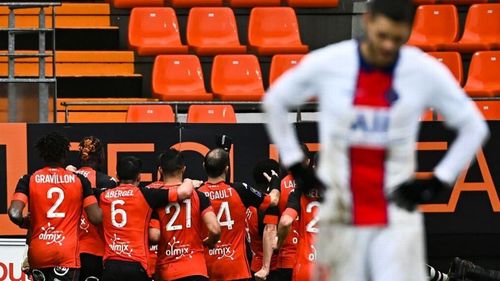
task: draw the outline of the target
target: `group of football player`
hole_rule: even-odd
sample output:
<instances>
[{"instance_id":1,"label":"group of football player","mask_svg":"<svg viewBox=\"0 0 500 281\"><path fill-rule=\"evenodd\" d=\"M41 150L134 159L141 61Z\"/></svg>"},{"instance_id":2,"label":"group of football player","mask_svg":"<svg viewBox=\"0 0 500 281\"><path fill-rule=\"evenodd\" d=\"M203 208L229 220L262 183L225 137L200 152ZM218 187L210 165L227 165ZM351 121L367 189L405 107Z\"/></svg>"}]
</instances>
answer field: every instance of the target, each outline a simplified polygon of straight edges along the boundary
<instances>
[{"instance_id":1,"label":"group of football player","mask_svg":"<svg viewBox=\"0 0 500 281\"><path fill-rule=\"evenodd\" d=\"M171 148L159 155L157 168L161 179L146 186L141 185L142 160L133 156L119 157L116 167L116 179L101 172L100 168L105 160L104 145L98 138L91 136L83 138L79 145L79 167L65 165L71 142L59 132L52 132L38 140L36 147L45 163L44 167L20 178L8 212L14 224L27 229L27 259L23 269L36 281L43 280L134 280L309 280L316 254L313 242L318 229L317 222L320 193L315 188L306 192L294 191L295 183L291 175L280 172L280 164L268 158L257 163L253 171L255 187L242 183L231 183L227 181L230 169L229 152L231 145L224 136L219 145L206 154L203 164L207 179L203 181L185 179L186 164L181 151ZM307 146L302 146L308 156Z\"/></svg>"}]
</instances>

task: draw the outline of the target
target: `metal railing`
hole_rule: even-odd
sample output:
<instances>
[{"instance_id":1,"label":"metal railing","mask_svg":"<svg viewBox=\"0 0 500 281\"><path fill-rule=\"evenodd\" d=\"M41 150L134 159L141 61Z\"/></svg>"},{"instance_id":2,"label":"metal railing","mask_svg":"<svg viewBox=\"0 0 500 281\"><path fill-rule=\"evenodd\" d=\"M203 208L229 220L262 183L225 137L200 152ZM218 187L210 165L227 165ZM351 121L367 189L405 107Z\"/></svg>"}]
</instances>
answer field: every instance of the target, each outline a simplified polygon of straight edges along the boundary
<instances>
[{"instance_id":1,"label":"metal railing","mask_svg":"<svg viewBox=\"0 0 500 281\"><path fill-rule=\"evenodd\" d=\"M144 101L146 102L61 102L61 104L64 108L65 116L65 123L68 123L69 119L69 108L73 106L117 106L124 105L122 106L131 105L168 105L173 106L174 110L175 122L177 122L179 113L179 107L186 107L190 105L231 105L237 107L245 107L246 110L252 110L250 111L260 112L262 104L261 102L193 102L160 102L162 101L154 102L150 102ZM294 110L297 114L296 118L297 122L302 122L302 110L305 108L309 109L316 108L317 103L306 103L300 108Z\"/></svg>"},{"instance_id":2,"label":"metal railing","mask_svg":"<svg viewBox=\"0 0 500 281\"><path fill-rule=\"evenodd\" d=\"M0 6L5 6L9 8L8 27L0 29L0 31L8 31L8 53L0 53L0 56L8 57L8 78L0 78L0 83L8 83L8 90L9 122L16 121L17 112L16 99L16 83L39 83L39 116L38 118L40 122L48 122L49 106L49 89L48 84L53 83L54 98L53 107L56 108L57 102L57 91L56 68L55 58L56 52L55 47L56 41L55 28L55 6L61 6L62 2L0 2ZM16 78L15 73L15 66L16 58L38 58L39 70L38 78ZM38 28L16 28L15 19L15 9L39 8L39 24ZM22 53L16 52L15 45L15 39L16 35L22 33L38 33L38 53ZM52 49L50 53L46 53L46 33L52 32ZM51 7L52 20L50 29L46 27L46 19L45 8ZM46 63L47 58L52 58L52 77L46 77ZM56 120L56 112L54 109L54 120Z\"/></svg>"}]
</instances>

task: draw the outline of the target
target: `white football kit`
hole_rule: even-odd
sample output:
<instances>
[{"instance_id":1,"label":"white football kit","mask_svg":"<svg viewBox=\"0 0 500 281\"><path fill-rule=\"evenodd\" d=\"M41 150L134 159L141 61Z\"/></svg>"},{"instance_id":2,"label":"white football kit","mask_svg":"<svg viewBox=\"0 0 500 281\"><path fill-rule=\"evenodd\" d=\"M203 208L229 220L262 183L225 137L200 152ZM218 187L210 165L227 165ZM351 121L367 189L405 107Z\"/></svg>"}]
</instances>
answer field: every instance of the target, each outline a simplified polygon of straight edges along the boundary
<instances>
[{"instance_id":1,"label":"white football kit","mask_svg":"<svg viewBox=\"0 0 500 281\"><path fill-rule=\"evenodd\" d=\"M361 56L358 40L348 40L315 51L306 56L299 65L278 79L265 96L264 106L268 119L268 132L279 150L282 163L288 167L301 161L304 156L300 148L294 128L287 120L288 108L300 105L313 97L317 97L319 105L320 162L318 168L318 176L328 188L324 205L321 210L321 231L318 242L318 262L331 267L331 279L336 281L391 280L425 281L425 267L424 234L422 216L418 211L409 212L388 201L388 195L401 184L414 176L416 163L416 144L421 116L427 108L433 108L444 117L447 126L457 130L458 135L448 152L434 170L434 174L442 181L452 184L458 175L471 159L488 135L487 126L476 107L467 97L447 68L435 59L416 48L407 46L401 47L395 64L383 69L371 67Z\"/></svg>"}]
</instances>

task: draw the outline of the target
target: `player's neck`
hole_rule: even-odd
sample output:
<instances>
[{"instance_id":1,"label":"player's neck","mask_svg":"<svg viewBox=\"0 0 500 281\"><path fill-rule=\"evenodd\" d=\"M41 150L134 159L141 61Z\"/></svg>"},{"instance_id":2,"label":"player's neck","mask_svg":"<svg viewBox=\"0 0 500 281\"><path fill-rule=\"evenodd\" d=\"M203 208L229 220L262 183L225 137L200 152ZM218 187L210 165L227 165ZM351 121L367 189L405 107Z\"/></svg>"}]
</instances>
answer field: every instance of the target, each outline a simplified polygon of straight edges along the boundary
<instances>
[{"instance_id":1,"label":"player's neck","mask_svg":"<svg viewBox=\"0 0 500 281\"><path fill-rule=\"evenodd\" d=\"M180 177L165 177L163 182L165 183L163 184L170 185L178 185L182 184L182 177L178 178Z\"/></svg>"},{"instance_id":2,"label":"player's neck","mask_svg":"<svg viewBox=\"0 0 500 281\"><path fill-rule=\"evenodd\" d=\"M225 175L221 175L221 176L213 178L209 177L208 176L207 183L213 184L216 184L222 182L224 182L226 178L226 176Z\"/></svg>"},{"instance_id":3,"label":"player's neck","mask_svg":"<svg viewBox=\"0 0 500 281\"><path fill-rule=\"evenodd\" d=\"M385 68L390 66L390 65L394 63L392 62L388 64L383 64L376 60L376 57L370 49L369 43L363 40L359 42L360 46L360 53L362 58L366 63L372 67L379 68Z\"/></svg>"},{"instance_id":4,"label":"player's neck","mask_svg":"<svg viewBox=\"0 0 500 281\"><path fill-rule=\"evenodd\" d=\"M140 183L134 180L120 180L120 185L131 185L138 186L139 184Z\"/></svg>"}]
</instances>

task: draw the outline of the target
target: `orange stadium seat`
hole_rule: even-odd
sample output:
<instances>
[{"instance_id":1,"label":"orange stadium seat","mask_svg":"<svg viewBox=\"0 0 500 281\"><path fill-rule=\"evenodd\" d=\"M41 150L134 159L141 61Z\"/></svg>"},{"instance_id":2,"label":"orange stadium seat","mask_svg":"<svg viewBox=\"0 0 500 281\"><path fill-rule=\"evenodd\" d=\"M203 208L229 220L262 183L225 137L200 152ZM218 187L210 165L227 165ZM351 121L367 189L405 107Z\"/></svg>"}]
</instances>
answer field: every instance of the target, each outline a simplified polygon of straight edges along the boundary
<instances>
[{"instance_id":1,"label":"orange stadium seat","mask_svg":"<svg viewBox=\"0 0 500 281\"><path fill-rule=\"evenodd\" d=\"M289 7L262 7L252 9L249 22L248 39L250 47L260 55L271 55L281 53L308 53L308 46L302 44L300 36L298 22L294 9Z\"/></svg>"},{"instance_id":2,"label":"orange stadium seat","mask_svg":"<svg viewBox=\"0 0 500 281\"><path fill-rule=\"evenodd\" d=\"M456 52L429 52L428 54L434 57L447 66L460 84L464 83L463 82L463 74L462 59L460 53Z\"/></svg>"},{"instance_id":3,"label":"orange stadium seat","mask_svg":"<svg viewBox=\"0 0 500 281\"><path fill-rule=\"evenodd\" d=\"M457 39L459 28L459 22L457 10L454 5L422 5L417 8L410 38L409 39L407 44L416 46L426 51L434 51L438 50L441 44L452 43Z\"/></svg>"},{"instance_id":4,"label":"orange stadium seat","mask_svg":"<svg viewBox=\"0 0 500 281\"><path fill-rule=\"evenodd\" d=\"M171 106L167 105L130 105L127 112L126 122L174 122L175 120L174 114Z\"/></svg>"},{"instance_id":5,"label":"orange stadium seat","mask_svg":"<svg viewBox=\"0 0 500 281\"><path fill-rule=\"evenodd\" d=\"M156 57L153 68L152 79L152 83L153 97L163 100L190 101L207 101L212 100L212 94L207 93L204 84L204 80L200 62L197 56L193 55L161 55Z\"/></svg>"},{"instance_id":6,"label":"orange stadium seat","mask_svg":"<svg viewBox=\"0 0 500 281\"><path fill-rule=\"evenodd\" d=\"M499 77L500 69L500 51L481 51L475 53L472 58L466 83L464 89L470 96L477 97L500 96L500 81Z\"/></svg>"},{"instance_id":7,"label":"orange stadium seat","mask_svg":"<svg viewBox=\"0 0 500 281\"><path fill-rule=\"evenodd\" d=\"M212 70L211 83L214 96L222 100L229 101L260 101L264 93L264 90L259 62L256 56L252 55L219 55L214 58Z\"/></svg>"},{"instance_id":8,"label":"orange stadium seat","mask_svg":"<svg viewBox=\"0 0 500 281\"><path fill-rule=\"evenodd\" d=\"M280 76L289 69L297 65L304 55L300 54L296 55L291 54L293 55L277 55L273 56L271 63L269 78L269 83L270 85Z\"/></svg>"},{"instance_id":9,"label":"orange stadium seat","mask_svg":"<svg viewBox=\"0 0 500 281\"><path fill-rule=\"evenodd\" d=\"M222 6L223 4L223 0L170 0L170 3L173 7L178 8L187 8L191 7L208 6Z\"/></svg>"},{"instance_id":10,"label":"orange stadium seat","mask_svg":"<svg viewBox=\"0 0 500 281\"><path fill-rule=\"evenodd\" d=\"M177 19L175 12L172 8L166 7L156 7L152 8L146 7L133 8L130 17L129 28L128 32L129 44L140 55L154 55L164 53L188 53L188 47L181 44Z\"/></svg>"},{"instance_id":11,"label":"orange stadium seat","mask_svg":"<svg viewBox=\"0 0 500 281\"><path fill-rule=\"evenodd\" d=\"M337 7L339 4L339 0L286 0L287 5L293 7L313 8L326 7Z\"/></svg>"},{"instance_id":12,"label":"orange stadium seat","mask_svg":"<svg viewBox=\"0 0 500 281\"><path fill-rule=\"evenodd\" d=\"M462 37L458 42L447 44L442 48L445 50L456 50L469 53L482 50L490 50L500 48L500 3L495 4L475 4L471 6L468 12Z\"/></svg>"},{"instance_id":13,"label":"orange stadium seat","mask_svg":"<svg viewBox=\"0 0 500 281\"><path fill-rule=\"evenodd\" d=\"M116 8L123 8L144 7L160 7L164 5L164 0L110 0L111 4Z\"/></svg>"},{"instance_id":14,"label":"orange stadium seat","mask_svg":"<svg viewBox=\"0 0 500 281\"><path fill-rule=\"evenodd\" d=\"M235 16L231 8L223 7L207 8L197 7L191 9L189 13L187 27L187 41L189 46L199 55L212 55L228 53L246 53L246 46L241 45L239 40Z\"/></svg>"},{"instance_id":15,"label":"orange stadium seat","mask_svg":"<svg viewBox=\"0 0 500 281\"><path fill-rule=\"evenodd\" d=\"M475 101L476 104L478 108L481 112L486 120L500 120L500 101Z\"/></svg>"},{"instance_id":16,"label":"orange stadium seat","mask_svg":"<svg viewBox=\"0 0 500 281\"><path fill-rule=\"evenodd\" d=\"M236 116L233 107L230 105L191 105L188 110L187 119L187 123L237 123Z\"/></svg>"},{"instance_id":17,"label":"orange stadium seat","mask_svg":"<svg viewBox=\"0 0 500 281\"><path fill-rule=\"evenodd\" d=\"M228 0L229 5L233 7L246 7L265 6L280 6L281 2L281 0Z\"/></svg>"}]
</instances>

